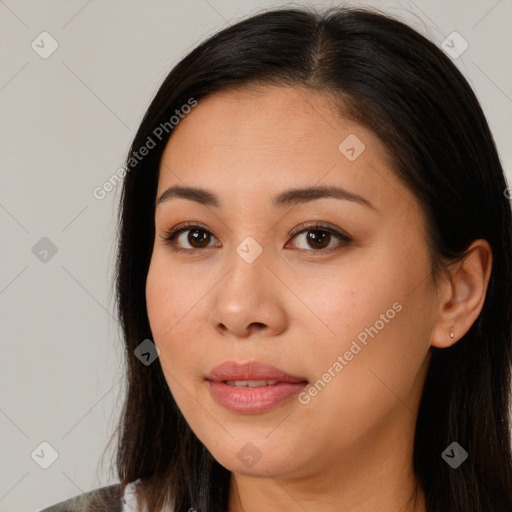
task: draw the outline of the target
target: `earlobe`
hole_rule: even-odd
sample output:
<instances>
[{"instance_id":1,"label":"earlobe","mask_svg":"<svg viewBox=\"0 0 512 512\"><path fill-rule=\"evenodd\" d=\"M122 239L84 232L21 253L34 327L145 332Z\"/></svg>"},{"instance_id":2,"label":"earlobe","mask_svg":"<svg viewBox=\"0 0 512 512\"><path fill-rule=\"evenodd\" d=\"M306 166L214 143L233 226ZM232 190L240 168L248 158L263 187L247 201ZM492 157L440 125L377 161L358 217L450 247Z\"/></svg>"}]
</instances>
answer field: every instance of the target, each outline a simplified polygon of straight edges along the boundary
<instances>
[{"instance_id":1,"label":"earlobe","mask_svg":"<svg viewBox=\"0 0 512 512\"><path fill-rule=\"evenodd\" d=\"M431 346L439 348L446 348L452 345L462 338L469 330L478 317L484 304L492 267L492 250L488 242L483 239L473 241L462 260L454 264L450 270L450 276L445 278L441 285L443 290L442 299L439 303L439 315L431 337Z\"/></svg>"}]
</instances>

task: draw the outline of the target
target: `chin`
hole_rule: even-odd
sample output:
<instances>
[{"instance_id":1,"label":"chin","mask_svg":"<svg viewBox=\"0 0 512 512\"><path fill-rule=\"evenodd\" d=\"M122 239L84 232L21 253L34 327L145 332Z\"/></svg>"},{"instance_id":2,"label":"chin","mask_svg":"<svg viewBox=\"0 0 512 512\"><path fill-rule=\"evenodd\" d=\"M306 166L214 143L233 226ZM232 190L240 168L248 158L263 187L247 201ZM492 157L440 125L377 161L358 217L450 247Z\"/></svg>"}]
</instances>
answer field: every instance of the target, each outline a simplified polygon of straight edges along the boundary
<instances>
[{"instance_id":1,"label":"chin","mask_svg":"<svg viewBox=\"0 0 512 512\"><path fill-rule=\"evenodd\" d=\"M211 447L206 446L215 459L223 466L230 471L238 474L255 477L269 478L269 476L276 477L281 477L293 474L306 464L298 461L289 453L285 453L282 443L273 443L268 439L255 440L254 442L246 440L250 436L244 436L243 440L239 438L232 439L224 446L219 446L218 443Z\"/></svg>"}]
</instances>

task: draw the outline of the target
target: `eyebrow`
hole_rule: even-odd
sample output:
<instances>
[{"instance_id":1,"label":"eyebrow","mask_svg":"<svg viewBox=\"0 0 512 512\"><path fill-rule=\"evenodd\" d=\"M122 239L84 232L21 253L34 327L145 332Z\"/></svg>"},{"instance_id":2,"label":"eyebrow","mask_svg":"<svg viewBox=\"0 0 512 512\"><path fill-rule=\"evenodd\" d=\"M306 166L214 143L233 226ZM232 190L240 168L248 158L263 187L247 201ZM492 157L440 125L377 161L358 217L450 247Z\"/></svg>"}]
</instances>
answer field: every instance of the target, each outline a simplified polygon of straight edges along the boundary
<instances>
[{"instance_id":1,"label":"eyebrow","mask_svg":"<svg viewBox=\"0 0 512 512\"><path fill-rule=\"evenodd\" d=\"M273 206L277 208L288 207L309 202L315 200L323 198L333 198L355 202L372 209L378 211L376 207L367 199L357 194L336 186L315 186L311 187L290 189L275 196L272 200ZM221 208L223 204L217 195L207 190L200 188L187 186L173 185L164 191L156 201L156 206L174 198L182 198L197 202L206 206L210 206L216 208Z\"/></svg>"}]
</instances>

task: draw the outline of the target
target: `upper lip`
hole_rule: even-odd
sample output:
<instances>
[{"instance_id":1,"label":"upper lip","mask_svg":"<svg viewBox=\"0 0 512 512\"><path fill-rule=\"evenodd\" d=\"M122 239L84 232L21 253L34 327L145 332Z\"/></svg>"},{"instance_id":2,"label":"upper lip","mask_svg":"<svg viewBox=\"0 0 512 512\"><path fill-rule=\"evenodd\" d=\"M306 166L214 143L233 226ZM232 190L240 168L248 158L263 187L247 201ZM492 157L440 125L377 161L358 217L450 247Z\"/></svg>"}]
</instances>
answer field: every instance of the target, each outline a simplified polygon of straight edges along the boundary
<instances>
[{"instance_id":1,"label":"upper lip","mask_svg":"<svg viewBox=\"0 0 512 512\"><path fill-rule=\"evenodd\" d=\"M291 375L278 368L262 362L255 361L244 363L238 363L234 361L227 361L215 367L206 377L207 380L219 382L227 381L248 380L269 380L281 382L288 382L295 383L308 381L304 377Z\"/></svg>"}]
</instances>

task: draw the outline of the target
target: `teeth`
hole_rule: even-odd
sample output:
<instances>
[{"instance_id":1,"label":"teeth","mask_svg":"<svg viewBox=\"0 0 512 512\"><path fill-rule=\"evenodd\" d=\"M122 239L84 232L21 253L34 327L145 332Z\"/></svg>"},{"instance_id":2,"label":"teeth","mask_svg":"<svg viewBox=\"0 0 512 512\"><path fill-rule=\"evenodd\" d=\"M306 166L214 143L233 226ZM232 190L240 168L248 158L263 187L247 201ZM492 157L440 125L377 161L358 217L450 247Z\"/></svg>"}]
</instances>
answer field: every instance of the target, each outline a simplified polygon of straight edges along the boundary
<instances>
[{"instance_id":1,"label":"teeth","mask_svg":"<svg viewBox=\"0 0 512 512\"><path fill-rule=\"evenodd\" d=\"M227 384L231 386L242 387L248 387L253 388L267 386L271 386L277 384L278 381L266 380L238 380L236 381L226 381L226 385Z\"/></svg>"}]
</instances>

